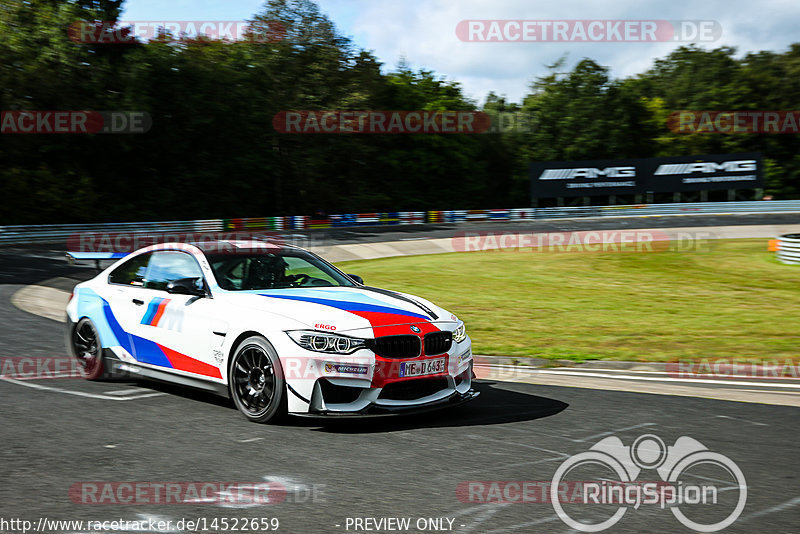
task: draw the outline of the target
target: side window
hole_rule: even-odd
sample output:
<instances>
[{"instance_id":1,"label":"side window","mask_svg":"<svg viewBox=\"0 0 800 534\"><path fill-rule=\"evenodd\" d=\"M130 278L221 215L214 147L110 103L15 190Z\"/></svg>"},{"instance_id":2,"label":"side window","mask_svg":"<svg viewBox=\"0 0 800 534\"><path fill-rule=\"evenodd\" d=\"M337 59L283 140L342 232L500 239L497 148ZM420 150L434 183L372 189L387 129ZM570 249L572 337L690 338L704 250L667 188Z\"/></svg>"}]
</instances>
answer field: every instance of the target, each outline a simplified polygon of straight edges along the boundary
<instances>
[{"instance_id":1,"label":"side window","mask_svg":"<svg viewBox=\"0 0 800 534\"><path fill-rule=\"evenodd\" d=\"M309 285L320 286L327 286L336 285L335 280L315 266L311 264L303 258L295 257L284 257L287 264L286 275L306 275L313 279L314 283Z\"/></svg>"},{"instance_id":2,"label":"side window","mask_svg":"<svg viewBox=\"0 0 800 534\"><path fill-rule=\"evenodd\" d=\"M247 277L249 262L249 258L237 258L234 254L230 257L222 260L216 261L212 264L215 273L218 278L218 282L221 288L228 290L238 290L242 289L244 282Z\"/></svg>"},{"instance_id":3,"label":"side window","mask_svg":"<svg viewBox=\"0 0 800 534\"><path fill-rule=\"evenodd\" d=\"M186 278L203 278L203 273L198 263L190 254L176 251L164 251L154 253L149 263L145 276L144 287L154 289L164 290L170 281Z\"/></svg>"},{"instance_id":4,"label":"side window","mask_svg":"<svg viewBox=\"0 0 800 534\"><path fill-rule=\"evenodd\" d=\"M153 253L146 253L137 256L126 261L110 273L109 278L109 283L138 286L144 286L145 274L148 262Z\"/></svg>"}]
</instances>

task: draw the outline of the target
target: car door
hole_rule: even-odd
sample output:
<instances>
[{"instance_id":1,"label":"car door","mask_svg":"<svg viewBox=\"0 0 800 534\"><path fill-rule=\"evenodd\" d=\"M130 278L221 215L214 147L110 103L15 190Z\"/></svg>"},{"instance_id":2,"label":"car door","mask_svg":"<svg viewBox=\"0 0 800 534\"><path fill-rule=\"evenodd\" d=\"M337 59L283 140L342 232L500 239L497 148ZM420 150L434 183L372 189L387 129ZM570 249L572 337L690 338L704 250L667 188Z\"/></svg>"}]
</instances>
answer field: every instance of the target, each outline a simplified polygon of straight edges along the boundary
<instances>
[{"instance_id":1,"label":"car door","mask_svg":"<svg viewBox=\"0 0 800 534\"><path fill-rule=\"evenodd\" d=\"M191 253L175 250L154 251L148 265L143 286L144 303L141 307L139 319L135 327L135 333L139 339L136 345L136 357L140 362L204 377L222 379L213 345L214 340L211 326L214 308L214 300L204 296L189 295L167 292L169 282L182 279L194 279L200 288L206 287L204 275L199 264Z\"/></svg>"},{"instance_id":2,"label":"car door","mask_svg":"<svg viewBox=\"0 0 800 534\"><path fill-rule=\"evenodd\" d=\"M145 296L144 283L146 270L152 253L143 253L129 259L109 273L107 289L102 296L105 300L102 325L108 328L105 337L101 331L101 337L108 339L116 339L116 346L104 340L104 344L109 344L118 356L124 361L135 361L135 334L140 318L140 308L144 303Z\"/></svg>"}]
</instances>

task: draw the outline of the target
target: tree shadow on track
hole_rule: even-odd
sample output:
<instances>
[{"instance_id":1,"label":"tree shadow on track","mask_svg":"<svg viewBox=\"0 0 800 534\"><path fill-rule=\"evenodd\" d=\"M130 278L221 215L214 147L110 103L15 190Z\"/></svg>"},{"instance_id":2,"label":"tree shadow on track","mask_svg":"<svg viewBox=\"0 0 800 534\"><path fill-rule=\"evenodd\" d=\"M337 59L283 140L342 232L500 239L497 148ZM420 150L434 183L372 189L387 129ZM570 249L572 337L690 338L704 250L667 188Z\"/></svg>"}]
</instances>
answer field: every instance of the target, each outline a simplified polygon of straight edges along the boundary
<instances>
[{"instance_id":1,"label":"tree shadow on track","mask_svg":"<svg viewBox=\"0 0 800 534\"><path fill-rule=\"evenodd\" d=\"M516 384L500 384L489 381L476 381L473 386L481 393L479 397L472 401L456 407L410 415L397 415L377 418L333 419L316 418L312 419L298 419L297 425L314 426L313 431L351 434L401 431L417 428L435 428L479 426L529 421L558 414L569 406L566 402L512 390L521 387ZM532 386L523 384L523 390Z\"/></svg>"},{"instance_id":2,"label":"tree shadow on track","mask_svg":"<svg viewBox=\"0 0 800 534\"><path fill-rule=\"evenodd\" d=\"M59 289L70 290L72 286L95 275L97 271L90 266L78 265L70 265L63 256L48 257L53 254L47 250L43 252L36 249L6 248L0 248L0 285L11 284L25 285L38 284L57 277L63 277L74 280L74 284L65 279Z\"/></svg>"}]
</instances>

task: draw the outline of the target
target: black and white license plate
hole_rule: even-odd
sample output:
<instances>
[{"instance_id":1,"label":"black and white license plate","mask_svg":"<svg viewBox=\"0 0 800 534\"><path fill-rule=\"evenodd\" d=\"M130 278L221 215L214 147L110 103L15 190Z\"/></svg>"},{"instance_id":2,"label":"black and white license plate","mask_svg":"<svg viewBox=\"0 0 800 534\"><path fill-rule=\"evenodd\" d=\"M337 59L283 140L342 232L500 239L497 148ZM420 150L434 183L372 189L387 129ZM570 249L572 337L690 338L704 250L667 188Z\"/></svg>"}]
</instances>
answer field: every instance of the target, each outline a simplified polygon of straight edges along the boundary
<instances>
[{"instance_id":1,"label":"black and white license plate","mask_svg":"<svg viewBox=\"0 0 800 534\"><path fill-rule=\"evenodd\" d=\"M401 377L407 377L437 374L443 373L446 367L445 366L446 358L437 358L435 359L401 363L399 375Z\"/></svg>"}]
</instances>

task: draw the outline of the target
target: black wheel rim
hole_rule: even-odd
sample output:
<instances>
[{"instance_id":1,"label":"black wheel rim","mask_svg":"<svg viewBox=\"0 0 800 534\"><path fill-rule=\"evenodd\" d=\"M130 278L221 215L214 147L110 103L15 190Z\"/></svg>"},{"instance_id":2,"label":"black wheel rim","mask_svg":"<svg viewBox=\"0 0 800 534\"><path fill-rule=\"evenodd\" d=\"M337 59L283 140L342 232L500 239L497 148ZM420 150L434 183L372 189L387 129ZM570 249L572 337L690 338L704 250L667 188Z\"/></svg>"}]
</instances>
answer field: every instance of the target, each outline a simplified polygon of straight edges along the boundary
<instances>
[{"instance_id":1,"label":"black wheel rim","mask_svg":"<svg viewBox=\"0 0 800 534\"><path fill-rule=\"evenodd\" d=\"M87 375L92 375L96 370L100 362L99 354L100 350L96 332L89 322L84 322L77 327L73 335L73 344L75 353L83 372Z\"/></svg>"},{"instance_id":2,"label":"black wheel rim","mask_svg":"<svg viewBox=\"0 0 800 534\"><path fill-rule=\"evenodd\" d=\"M238 400L250 415L261 415L269 409L275 394L275 375L272 361L264 349L257 345L249 345L238 351L233 367L233 388Z\"/></svg>"}]
</instances>

